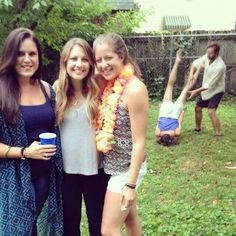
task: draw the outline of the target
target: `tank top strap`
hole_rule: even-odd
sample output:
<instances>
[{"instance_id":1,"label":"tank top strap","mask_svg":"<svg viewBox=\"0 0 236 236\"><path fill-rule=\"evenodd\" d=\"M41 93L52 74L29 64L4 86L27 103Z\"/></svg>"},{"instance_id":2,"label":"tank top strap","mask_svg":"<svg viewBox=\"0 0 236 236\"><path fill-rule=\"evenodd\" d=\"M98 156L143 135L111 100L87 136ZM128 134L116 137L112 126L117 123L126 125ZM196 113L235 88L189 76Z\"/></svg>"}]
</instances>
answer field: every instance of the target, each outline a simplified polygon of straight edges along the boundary
<instances>
[{"instance_id":1,"label":"tank top strap","mask_svg":"<svg viewBox=\"0 0 236 236\"><path fill-rule=\"evenodd\" d=\"M120 93L120 96L118 100L118 104L121 104L122 105L124 101L124 96L125 88L122 93L121 95Z\"/></svg>"},{"instance_id":2,"label":"tank top strap","mask_svg":"<svg viewBox=\"0 0 236 236\"><path fill-rule=\"evenodd\" d=\"M50 98L47 92L46 91L45 87L41 81L39 81L39 84L42 91L47 101L50 101Z\"/></svg>"},{"instance_id":3,"label":"tank top strap","mask_svg":"<svg viewBox=\"0 0 236 236\"><path fill-rule=\"evenodd\" d=\"M123 105L125 93L128 85L130 83L127 83L124 88L123 91L120 96L118 100L118 103L121 105ZM137 80L137 78L133 78L130 80Z\"/></svg>"}]
</instances>

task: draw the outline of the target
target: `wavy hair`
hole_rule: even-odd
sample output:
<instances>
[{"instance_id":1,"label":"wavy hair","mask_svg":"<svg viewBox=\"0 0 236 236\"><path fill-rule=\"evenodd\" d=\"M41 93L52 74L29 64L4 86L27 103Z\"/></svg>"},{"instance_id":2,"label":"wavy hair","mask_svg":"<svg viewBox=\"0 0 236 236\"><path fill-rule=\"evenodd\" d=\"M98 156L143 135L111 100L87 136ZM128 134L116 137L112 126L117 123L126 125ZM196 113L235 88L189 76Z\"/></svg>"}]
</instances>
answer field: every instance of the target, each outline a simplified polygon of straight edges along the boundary
<instances>
[{"instance_id":1,"label":"wavy hair","mask_svg":"<svg viewBox=\"0 0 236 236\"><path fill-rule=\"evenodd\" d=\"M72 38L65 44L63 49L61 53L59 77L54 86L56 93L57 102L56 103L56 122L59 126L64 121L65 115L71 105L71 101L74 95L74 90L71 79L66 70L67 61L68 61L71 50L76 45L80 46L84 51L90 65L90 69L88 75L82 81L82 91L81 91L83 95L86 99L86 112L89 119L91 123L95 120L97 112L97 98L99 93L99 89L97 84L94 78L95 62L92 49L88 43L88 42L80 38Z\"/></svg>"},{"instance_id":2,"label":"wavy hair","mask_svg":"<svg viewBox=\"0 0 236 236\"><path fill-rule=\"evenodd\" d=\"M17 75L15 70L15 66L17 59L19 49L22 42L26 39L31 39L36 45L38 52L39 66L37 70L31 78L30 82L33 84L41 79L42 65L42 61L41 50L39 42L37 38L35 37L34 32L29 29L25 28L18 28L12 31L11 31L7 38L6 38L0 63L0 109L8 122L15 123L18 116L19 110L19 106L20 90Z\"/></svg>"}]
</instances>

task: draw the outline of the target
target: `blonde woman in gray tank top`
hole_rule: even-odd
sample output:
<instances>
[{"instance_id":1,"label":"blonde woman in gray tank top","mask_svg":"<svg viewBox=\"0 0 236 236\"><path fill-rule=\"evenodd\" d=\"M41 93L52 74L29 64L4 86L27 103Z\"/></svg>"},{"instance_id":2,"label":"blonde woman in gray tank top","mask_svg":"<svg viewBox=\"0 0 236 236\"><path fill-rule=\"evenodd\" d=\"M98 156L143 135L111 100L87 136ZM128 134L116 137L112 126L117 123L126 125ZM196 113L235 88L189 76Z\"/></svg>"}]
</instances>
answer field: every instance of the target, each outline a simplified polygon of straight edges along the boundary
<instances>
[{"instance_id":1,"label":"blonde woman in gray tank top","mask_svg":"<svg viewBox=\"0 0 236 236\"><path fill-rule=\"evenodd\" d=\"M64 236L80 235L80 229L82 198L84 198L88 220L89 232L91 236L96 236L101 235L101 224L103 205L108 178L104 173L101 167L101 163L97 153L95 141L95 130L94 121L97 110L97 105L98 87L94 79L94 62L92 50L88 43L84 40L79 38L73 38L66 43L61 54L59 78L54 85L56 93L56 107L57 123L60 129L64 169L64 178L62 188L62 193L64 220Z\"/></svg>"},{"instance_id":2,"label":"blonde woman in gray tank top","mask_svg":"<svg viewBox=\"0 0 236 236\"><path fill-rule=\"evenodd\" d=\"M139 80L141 73L130 57L126 46L122 38L118 34L110 33L98 37L94 42L93 49L95 54L96 64L98 71L108 83L103 94L97 121L97 135L96 133L97 148L104 153L104 169L106 173L111 175L108 185L105 199L102 224L102 235L118 236L122 236L121 229L124 222L126 229L126 235L141 236L142 232L140 220L137 213L135 200L136 196L136 190L146 172L146 163L144 149L147 123L148 105L148 94L145 85Z\"/></svg>"}]
</instances>

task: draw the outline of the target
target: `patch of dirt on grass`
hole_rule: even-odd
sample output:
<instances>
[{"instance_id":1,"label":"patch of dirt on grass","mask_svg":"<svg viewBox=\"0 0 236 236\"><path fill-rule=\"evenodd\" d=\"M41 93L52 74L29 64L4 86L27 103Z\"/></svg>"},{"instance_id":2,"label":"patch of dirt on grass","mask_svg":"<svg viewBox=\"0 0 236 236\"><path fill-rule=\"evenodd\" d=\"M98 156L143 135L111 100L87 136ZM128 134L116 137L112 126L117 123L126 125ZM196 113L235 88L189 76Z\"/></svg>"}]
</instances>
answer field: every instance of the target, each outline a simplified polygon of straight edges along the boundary
<instances>
[{"instance_id":1,"label":"patch of dirt on grass","mask_svg":"<svg viewBox=\"0 0 236 236\"><path fill-rule=\"evenodd\" d=\"M190 174L195 173L201 171L209 170L210 168L209 163L206 162L201 159L192 157L191 159L187 157L184 159L183 159L180 165L180 169L185 172Z\"/></svg>"}]
</instances>

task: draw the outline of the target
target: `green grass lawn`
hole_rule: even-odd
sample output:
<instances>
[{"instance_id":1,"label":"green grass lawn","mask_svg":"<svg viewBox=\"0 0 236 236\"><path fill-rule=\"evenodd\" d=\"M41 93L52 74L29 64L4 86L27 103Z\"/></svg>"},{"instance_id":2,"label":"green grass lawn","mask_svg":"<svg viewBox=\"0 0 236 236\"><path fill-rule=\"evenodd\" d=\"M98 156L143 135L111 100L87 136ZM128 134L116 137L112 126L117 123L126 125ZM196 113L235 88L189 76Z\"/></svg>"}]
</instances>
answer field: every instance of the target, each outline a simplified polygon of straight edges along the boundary
<instances>
[{"instance_id":1,"label":"green grass lawn","mask_svg":"<svg viewBox=\"0 0 236 236\"><path fill-rule=\"evenodd\" d=\"M218 115L222 124L222 131L224 135L219 141L213 137L214 132L206 110L204 112L203 125L203 129L201 133L197 134L191 131L194 126L194 103L189 102L185 112L184 117L181 140L179 145L169 148L161 146L156 144L154 134L155 127L158 114L157 107L157 103L152 103L150 107L148 133L146 146L149 158L148 161L148 172L138 192L138 208L142 223L144 236L160 236L164 235L179 236L201 236L205 235L214 236L221 236L219 235L231 236L236 235L236 170L228 169L225 166L236 161L236 100L231 98L231 101L225 101L221 103L218 111ZM83 221L83 235L88 235L85 221Z\"/></svg>"},{"instance_id":2,"label":"green grass lawn","mask_svg":"<svg viewBox=\"0 0 236 236\"><path fill-rule=\"evenodd\" d=\"M171 148L160 146L155 143L154 132L158 113L157 108L157 104L152 104L150 108L147 142L147 149L149 156L149 169L145 179L139 190L138 202L139 212L142 220L144 236L173 235L179 236L196 235L210 235L214 236L223 235L231 236L236 235L236 170L226 169L225 166L231 162L236 162L236 100L222 102L217 112L222 124L222 131L224 135L219 141L213 137L214 132L206 110L205 109L203 115L202 132L196 134L191 131L194 126L194 103L188 103L184 116L182 135L179 145Z\"/></svg>"}]
</instances>

